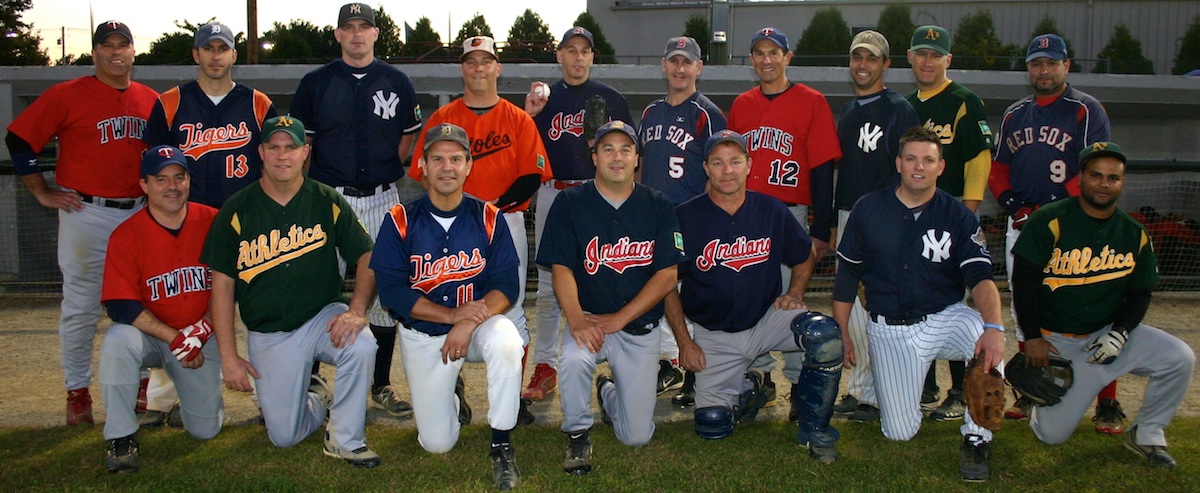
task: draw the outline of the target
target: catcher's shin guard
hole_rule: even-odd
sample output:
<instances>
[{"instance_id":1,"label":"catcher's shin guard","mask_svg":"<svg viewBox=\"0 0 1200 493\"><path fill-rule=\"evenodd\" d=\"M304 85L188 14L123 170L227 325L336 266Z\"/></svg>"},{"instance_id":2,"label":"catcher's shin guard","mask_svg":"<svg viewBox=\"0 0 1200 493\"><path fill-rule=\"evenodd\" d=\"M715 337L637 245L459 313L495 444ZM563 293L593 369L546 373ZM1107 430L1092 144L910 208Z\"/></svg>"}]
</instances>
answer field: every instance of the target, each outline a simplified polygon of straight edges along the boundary
<instances>
[{"instance_id":1,"label":"catcher's shin guard","mask_svg":"<svg viewBox=\"0 0 1200 493\"><path fill-rule=\"evenodd\" d=\"M832 447L840 437L840 433L830 425L830 421L841 375L844 351L840 328L833 319L817 312L808 312L795 318L791 326L798 346L804 351L803 367L795 393L792 397L799 412L800 427L797 437L797 442L820 447Z\"/></svg>"}]
</instances>

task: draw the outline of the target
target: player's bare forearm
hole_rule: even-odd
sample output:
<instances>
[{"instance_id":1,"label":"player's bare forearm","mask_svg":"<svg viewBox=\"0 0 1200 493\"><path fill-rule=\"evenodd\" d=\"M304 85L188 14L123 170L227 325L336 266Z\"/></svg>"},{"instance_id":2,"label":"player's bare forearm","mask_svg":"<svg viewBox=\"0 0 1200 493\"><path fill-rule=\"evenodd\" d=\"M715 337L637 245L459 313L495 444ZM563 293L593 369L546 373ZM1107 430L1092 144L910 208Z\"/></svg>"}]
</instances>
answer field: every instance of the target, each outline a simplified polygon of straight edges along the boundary
<instances>
[{"instance_id":1,"label":"player's bare forearm","mask_svg":"<svg viewBox=\"0 0 1200 493\"><path fill-rule=\"evenodd\" d=\"M973 213L977 213L979 205L980 205L981 201L977 200L967 200L963 199L963 205L969 209Z\"/></svg>"},{"instance_id":2,"label":"player's bare forearm","mask_svg":"<svg viewBox=\"0 0 1200 493\"><path fill-rule=\"evenodd\" d=\"M678 344L680 365L690 371L703 371L706 366L706 360L702 350L687 331L686 319L682 309L681 299L677 289L672 289L664 299L664 305L665 317Z\"/></svg>"},{"instance_id":3,"label":"player's bare forearm","mask_svg":"<svg viewBox=\"0 0 1200 493\"><path fill-rule=\"evenodd\" d=\"M377 293L374 271L369 266L372 252L368 251L359 257L356 263L356 270L355 285L349 305L349 311L361 317L365 317L366 312L370 307Z\"/></svg>"},{"instance_id":4,"label":"player's bare forearm","mask_svg":"<svg viewBox=\"0 0 1200 493\"><path fill-rule=\"evenodd\" d=\"M67 211L81 211L83 207L82 197L75 192L53 189L49 187L42 173L38 172L21 176L22 181L41 205L45 207Z\"/></svg>"},{"instance_id":5,"label":"player's bare forearm","mask_svg":"<svg viewBox=\"0 0 1200 493\"><path fill-rule=\"evenodd\" d=\"M483 301L485 304L490 315L495 315L505 313L511 306L511 301L499 290L493 289L484 296Z\"/></svg>"},{"instance_id":6,"label":"player's bare forearm","mask_svg":"<svg viewBox=\"0 0 1200 493\"><path fill-rule=\"evenodd\" d=\"M624 323L618 327L605 327L606 333L613 333L621 330L627 325L648 311L668 294L676 288L677 280L677 266L674 265L657 271L647 282L635 297L615 314L615 321Z\"/></svg>"},{"instance_id":7,"label":"player's bare forearm","mask_svg":"<svg viewBox=\"0 0 1200 493\"><path fill-rule=\"evenodd\" d=\"M845 366L850 367L856 366L857 360L854 345L849 333L848 322L853 303L834 300L832 303L832 308L834 321L837 323L841 330L845 354L844 359Z\"/></svg>"},{"instance_id":8,"label":"player's bare forearm","mask_svg":"<svg viewBox=\"0 0 1200 493\"><path fill-rule=\"evenodd\" d=\"M807 290L807 286L814 271L816 262L815 255L810 254L808 258L804 262L791 267L790 272L789 287L786 293L778 299L775 305L777 309L802 309L804 304L804 296ZM796 306L797 301L801 306Z\"/></svg>"},{"instance_id":9,"label":"player's bare forearm","mask_svg":"<svg viewBox=\"0 0 1200 493\"><path fill-rule=\"evenodd\" d=\"M415 147L416 135L414 134L403 135L399 143L397 151L397 155L401 162L407 162L410 158Z\"/></svg>"},{"instance_id":10,"label":"player's bare forearm","mask_svg":"<svg viewBox=\"0 0 1200 493\"><path fill-rule=\"evenodd\" d=\"M140 330L144 333L168 344L173 342L179 331L175 328L169 326L163 322L149 310L143 309L141 313L133 320L132 325Z\"/></svg>"},{"instance_id":11,"label":"player's bare forearm","mask_svg":"<svg viewBox=\"0 0 1200 493\"><path fill-rule=\"evenodd\" d=\"M990 278L977 283L972 289L972 296L985 324L1003 325L1001 310L1002 304L998 290L994 282ZM975 353L976 358L983 353L984 370L989 370L999 364L1003 357L1005 349L1005 333L994 329L985 329L976 346Z\"/></svg>"},{"instance_id":12,"label":"player's bare forearm","mask_svg":"<svg viewBox=\"0 0 1200 493\"><path fill-rule=\"evenodd\" d=\"M552 284L563 315L567 321L569 333L579 347L594 353L598 352L603 343L604 333L600 331L598 327L589 320L582 310L578 295L578 287L572 270L563 265L555 264L552 268Z\"/></svg>"}]
</instances>

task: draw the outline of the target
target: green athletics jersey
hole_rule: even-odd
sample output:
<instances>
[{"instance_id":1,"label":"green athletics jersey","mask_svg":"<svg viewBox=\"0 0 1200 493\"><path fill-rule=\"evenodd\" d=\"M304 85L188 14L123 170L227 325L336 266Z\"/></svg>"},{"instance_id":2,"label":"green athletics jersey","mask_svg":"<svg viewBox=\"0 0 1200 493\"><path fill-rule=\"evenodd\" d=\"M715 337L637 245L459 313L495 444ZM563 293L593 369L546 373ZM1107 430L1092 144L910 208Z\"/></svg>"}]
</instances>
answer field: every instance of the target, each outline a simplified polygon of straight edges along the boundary
<instances>
[{"instance_id":1,"label":"green athletics jersey","mask_svg":"<svg viewBox=\"0 0 1200 493\"><path fill-rule=\"evenodd\" d=\"M1108 220L1097 220L1085 214L1077 197L1070 197L1044 206L1031 215L1021 232L1012 253L1043 268L1044 278L1038 292L1039 319L1042 329L1067 334L1090 334L1113 322L1115 312L1124 304L1127 291L1150 289L1159 278L1150 237L1142 225L1118 208Z\"/></svg>"},{"instance_id":2,"label":"green athletics jersey","mask_svg":"<svg viewBox=\"0 0 1200 493\"><path fill-rule=\"evenodd\" d=\"M963 197L969 174L965 164L985 150L990 152L993 148L993 137L987 122L984 107L979 97L957 82L949 81L947 85L938 90L920 93L915 90L905 97L916 110L922 125L937 134L941 138L946 166L944 172L938 179L938 187L956 197ZM983 190L986 186L987 169L971 177L970 186L977 189L975 194L965 194L982 197Z\"/></svg>"},{"instance_id":3,"label":"green athletics jersey","mask_svg":"<svg viewBox=\"0 0 1200 493\"><path fill-rule=\"evenodd\" d=\"M301 188L287 205L281 206L266 194L258 182L232 195L218 212L200 258L214 270L235 279L235 299L248 330L259 332L293 331L330 303L343 300L343 278L339 272L338 253L351 265L373 247L370 237L344 198L332 188L306 177Z\"/></svg>"}]
</instances>

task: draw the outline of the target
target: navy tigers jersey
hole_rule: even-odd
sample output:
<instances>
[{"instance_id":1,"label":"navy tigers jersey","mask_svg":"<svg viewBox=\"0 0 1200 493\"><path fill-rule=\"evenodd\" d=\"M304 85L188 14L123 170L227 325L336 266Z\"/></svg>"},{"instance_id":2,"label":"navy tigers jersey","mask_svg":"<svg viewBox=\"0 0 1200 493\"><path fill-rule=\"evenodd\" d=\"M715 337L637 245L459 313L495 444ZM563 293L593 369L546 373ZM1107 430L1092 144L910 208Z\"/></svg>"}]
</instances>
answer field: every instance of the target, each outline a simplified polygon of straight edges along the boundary
<instances>
[{"instance_id":1,"label":"navy tigers jersey","mask_svg":"<svg viewBox=\"0 0 1200 493\"><path fill-rule=\"evenodd\" d=\"M305 75L297 88L289 113L304 123L309 136L313 138L309 176L330 186L365 187L394 182L405 173L397 151L403 135L417 133L421 127L421 112L411 80L399 69L377 59L363 69L352 68L339 58Z\"/></svg>"},{"instance_id":2,"label":"navy tigers jersey","mask_svg":"<svg viewBox=\"0 0 1200 493\"><path fill-rule=\"evenodd\" d=\"M235 192L260 179L262 162L258 149L262 121L277 115L274 105L266 94L239 83L215 105L195 80L164 92L159 98L151 112L142 138L149 146L172 145L181 149L187 157L191 182L189 200L218 208Z\"/></svg>"},{"instance_id":3,"label":"navy tigers jersey","mask_svg":"<svg viewBox=\"0 0 1200 493\"><path fill-rule=\"evenodd\" d=\"M708 194L702 194L678 206L676 210L683 236L686 261L680 271L682 307L687 318L710 330L736 332L752 328L774 303L782 289L780 265L796 266L809 258L812 241L784 203L768 195L748 191L741 207L732 216L714 203Z\"/></svg>"},{"instance_id":4,"label":"navy tigers jersey","mask_svg":"<svg viewBox=\"0 0 1200 493\"><path fill-rule=\"evenodd\" d=\"M583 133L587 102L596 95L601 96L606 103L609 120L620 120L632 125L632 120L625 97L610 86L590 79L577 86L571 86L561 79L554 83L546 105L534 119L547 152L554 180L584 180L594 178L595 170Z\"/></svg>"},{"instance_id":5,"label":"navy tigers jersey","mask_svg":"<svg viewBox=\"0 0 1200 493\"><path fill-rule=\"evenodd\" d=\"M900 183L895 160L899 152L899 139L908 129L921 124L916 111L908 101L890 88L880 92L850 100L842 107L838 117L838 139L841 143L843 157L837 162L838 176L835 194L835 207L841 210L850 210L856 201L866 193Z\"/></svg>"},{"instance_id":6,"label":"navy tigers jersey","mask_svg":"<svg viewBox=\"0 0 1200 493\"><path fill-rule=\"evenodd\" d=\"M703 192L707 182L707 176L703 169L704 156L703 151L704 144L711 135L726 128L726 119L717 106L699 92L695 92L683 103L672 107L664 97L652 103L644 110L639 131L640 148L642 159L642 183L667 195L673 204L679 204Z\"/></svg>"},{"instance_id":7,"label":"navy tigers jersey","mask_svg":"<svg viewBox=\"0 0 1200 493\"><path fill-rule=\"evenodd\" d=\"M616 209L598 191L594 181L560 192L549 211L536 262L549 269L554 265L562 265L572 270L576 281L580 306L586 313L605 314L615 313L635 298L655 273L683 262L682 238L673 206L664 194L640 184L635 184L633 193ZM642 327L657 322L664 314L661 300L651 309L637 318L629 327Z\"/></svg>"},{"instance_id":8,"label":"navy tigers jersey","mask_svg":"<svg viewBox=\"0 0 1200 493\"><path fill-rule=\"evenodd\" d=\"M412 310L419 298L423 297L439 305L454 308L475 300L482 300L489 291L498 290L512 303L518 296L518 260L506 222L497 207L466 194L457 208L451 211L442 211L435 208L426 194L406 204L393 206L380 227L370 265L375 274L381 304L407 327L434 336L448 333L452 325L419 320L412 316ZM435 217L454 219L449 228L445 230Z\"/></svg>"}]
</instances>

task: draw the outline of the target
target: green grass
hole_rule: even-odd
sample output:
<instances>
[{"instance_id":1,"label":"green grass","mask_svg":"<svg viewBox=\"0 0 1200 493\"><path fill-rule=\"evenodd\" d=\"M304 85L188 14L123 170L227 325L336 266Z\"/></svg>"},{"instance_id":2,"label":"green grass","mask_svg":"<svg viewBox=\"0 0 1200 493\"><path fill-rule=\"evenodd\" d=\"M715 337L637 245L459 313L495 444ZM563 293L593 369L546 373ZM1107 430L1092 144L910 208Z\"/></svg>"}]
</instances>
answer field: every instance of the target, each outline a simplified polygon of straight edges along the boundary
<instances>
[{"instance_id":1,"label":"green grass","mask_svg":"<svg viewBox=\"0 0 1200 493\"><path fill-rule=\"evenodd\" d=\"M741 425L730 439L703 441L693 433L691 421L660 424L651 444L636 449L620 445L607 425L593 428L594 469L590 475L572 478L561 471L566 439L556 426L520 427L514 434L524 491L764 491L768 492L885 491L1008 491L1089 492L1200 491L1200 417L1177 418L1167 431L1172 453L1182 466L1176 472L1155 468L1122 447L1123 438L1099 435L1085 422L1066 445L1048 446L1037 441L1025 423L1008 422L992 445L992 480L981 484L962 483L957 474L959 436L957 423L925 423L919 435L909 442L888 442L876 426L835 422L844 435L838 446L842 458L832 466L819 465L794 443L795 428L779 421ZM102 467L105 448L99 428L4 429L0 435L0 490L73 491L487 491L492 489L486 450L491 431L479 424L466 428L455 450L445 455L430 455L419 448L414 430L377 425L367 428L370 444L385 460L380 468L361 471L321 454L320 432L288 450L272 447L261 426L228 426L213 440L201 443L178 429L140 431L141 471L132 475L110 475Z\"/></svg>"}]
</instances>

